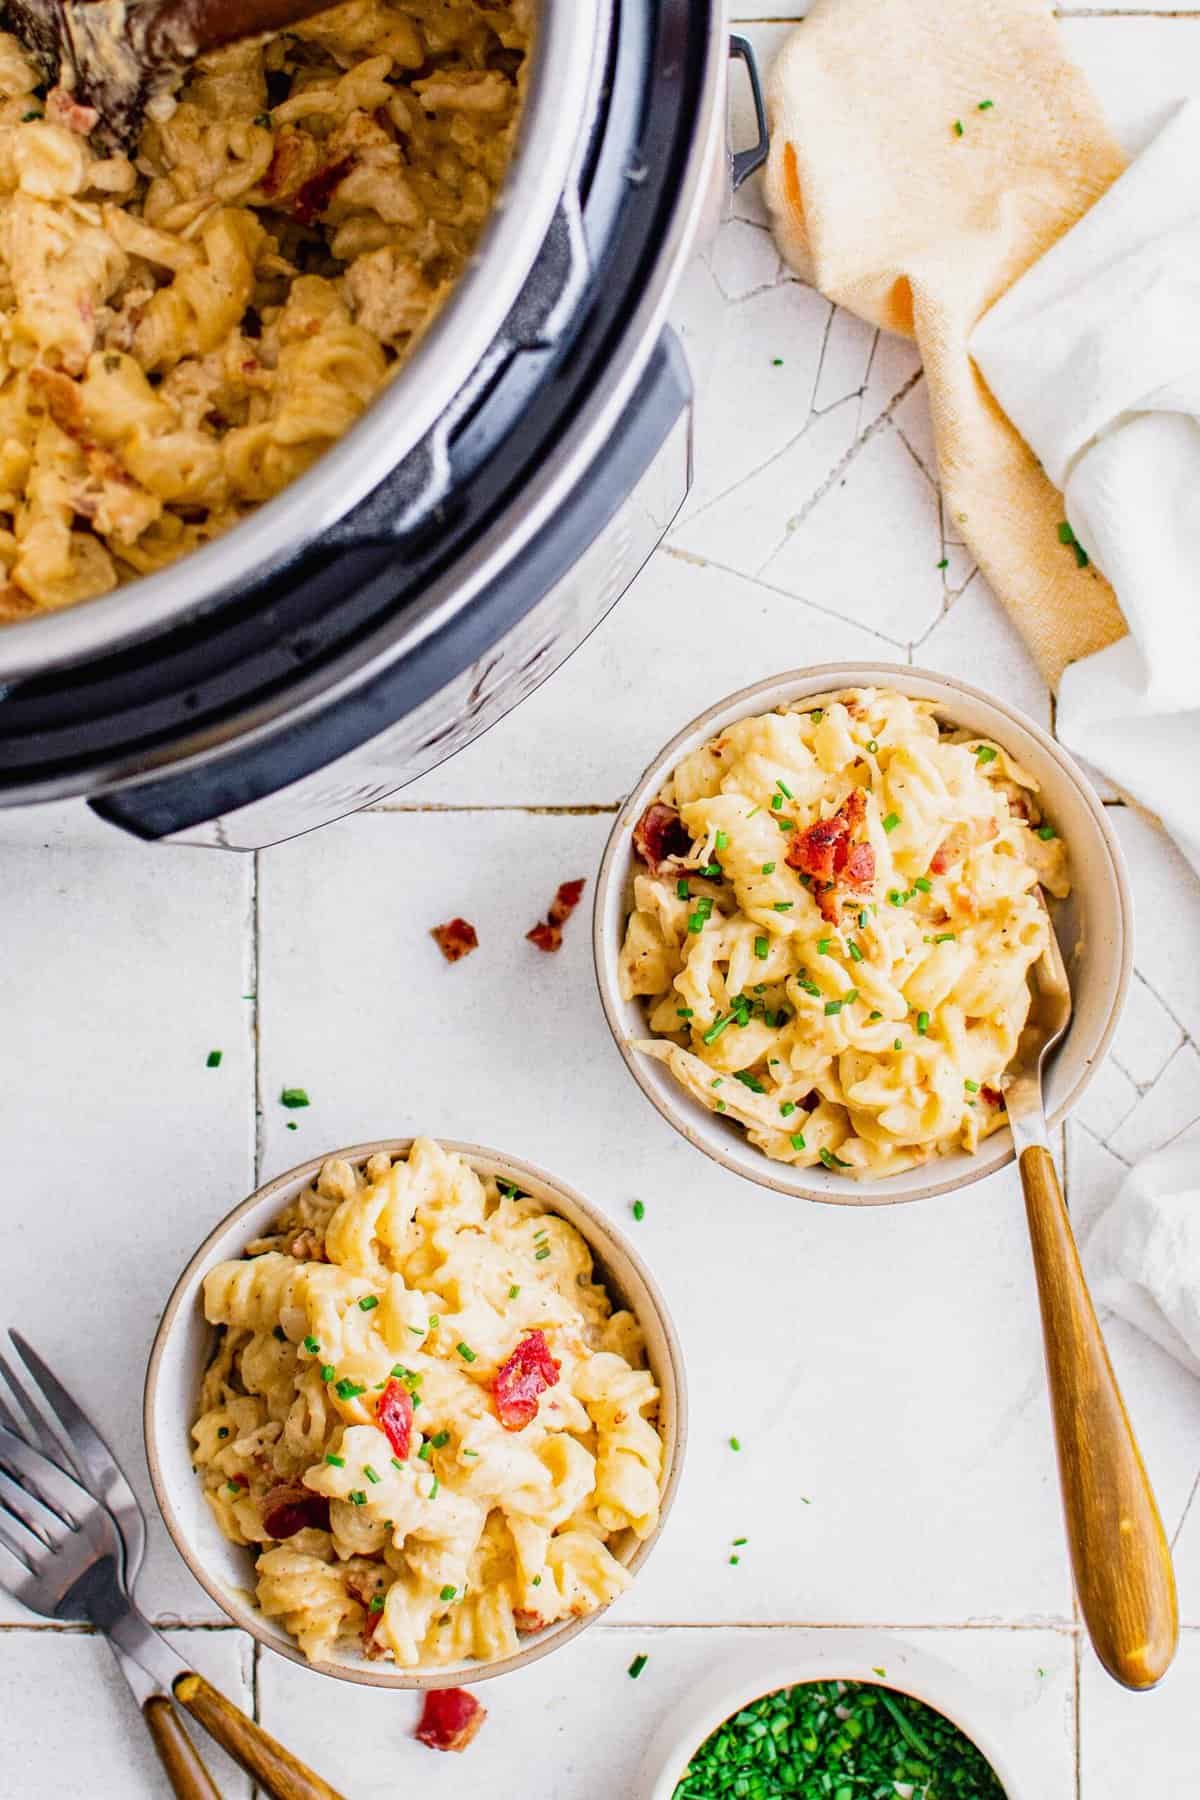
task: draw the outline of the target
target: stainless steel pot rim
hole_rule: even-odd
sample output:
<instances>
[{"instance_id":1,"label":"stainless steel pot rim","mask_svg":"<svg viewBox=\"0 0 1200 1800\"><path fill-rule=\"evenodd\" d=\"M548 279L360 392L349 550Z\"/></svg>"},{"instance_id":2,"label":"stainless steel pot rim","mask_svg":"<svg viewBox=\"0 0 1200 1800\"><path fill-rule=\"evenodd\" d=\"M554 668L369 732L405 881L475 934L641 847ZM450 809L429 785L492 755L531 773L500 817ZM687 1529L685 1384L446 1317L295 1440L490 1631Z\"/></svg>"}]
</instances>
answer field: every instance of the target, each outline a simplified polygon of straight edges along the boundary
<instances>
[{"instance_id":1,"label":"stainless steel pot rim","mask_svg":"<svg viewBox=\"0 0 1200 1800\"><path fill-rule=\"evenodd\" d=\"M465 384L493 342L540 249L571 172L581 154L605 55L613 0L593 0L588 6L541 5L532 72L509 175L475 255L414 356L345 437L303 476L224 535L162 570L124 585L107 596L0 628L0 677L9 681L111 651L189 617L290 560L375 488L434 424L454 394Z\"/></svg>"}]
</instances>

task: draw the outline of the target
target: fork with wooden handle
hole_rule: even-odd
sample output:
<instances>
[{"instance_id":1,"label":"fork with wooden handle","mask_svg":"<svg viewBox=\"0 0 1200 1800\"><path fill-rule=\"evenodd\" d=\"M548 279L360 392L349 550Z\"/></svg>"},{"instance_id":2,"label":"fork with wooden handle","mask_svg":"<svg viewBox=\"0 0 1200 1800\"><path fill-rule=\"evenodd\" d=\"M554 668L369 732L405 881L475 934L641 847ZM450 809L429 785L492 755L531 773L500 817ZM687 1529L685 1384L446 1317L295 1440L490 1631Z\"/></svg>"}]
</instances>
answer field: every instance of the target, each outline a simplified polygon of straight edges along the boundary
<instances>
[{"instance_id":1,"label":"fork with wooden handle","mask_svg":"<svg viewBox=\"0 0 1200 1800\"><path fill-rule=\"evenodd\" d=\"M339 1794L187 1665L138 1610L128 1588L124 1538L106 1505L31 1438L45 1439L47 1428L6 1368L9 1387L24 1401L25 1425L5 1406L0 1424L0 1584L28 1607L50 1619L89 1621L108 1637L141 1708L166 1771L179 1800L219 1800L219 1796L170 1702L183 1706L274 1800L341 1800ZM25 1342L13 1334L14 1343L60 1425L59 1448L89 1484L102 1471L118 1508L137 1501L100 1437Z\"/></svg>"},{"instance_id":2,"label":"fork with wooden handle","mask_svg":"<svg viewBox=\"0 0 1200 1800\"><path fill-rule=\"evenodd\" d=\"M325 10L337 0L2 0L3 21L27 50L45 81L65 88L74 102L95 112L94 133L97 143L112 149L130 149L152 99L171 90L197 56L237 40L277 31Z\"/></svg>"},{"instance_id":3,"label":"fork with wooden handle","mask_svg":"<svg viewBox=\"0 0 1200 1800\"><path fill-rule=\"evenodd\" d=\"M1048 946L1032 972L1033 1000L1004 1095L1019 1163L1036 1274L1067 1537L1080 1607L1098 1658L1113 1678L1133 1690L1155 1686L1172 1663L1178 1640L1178 1608L1170 1552L1149 1480L1124 1406L1082 1270L1063 1195L1048 1145L1042 1094L1042 1067L1065 1030L1071 1014L1070 986L1049 914Z\"/></svg>"}]
</instances>

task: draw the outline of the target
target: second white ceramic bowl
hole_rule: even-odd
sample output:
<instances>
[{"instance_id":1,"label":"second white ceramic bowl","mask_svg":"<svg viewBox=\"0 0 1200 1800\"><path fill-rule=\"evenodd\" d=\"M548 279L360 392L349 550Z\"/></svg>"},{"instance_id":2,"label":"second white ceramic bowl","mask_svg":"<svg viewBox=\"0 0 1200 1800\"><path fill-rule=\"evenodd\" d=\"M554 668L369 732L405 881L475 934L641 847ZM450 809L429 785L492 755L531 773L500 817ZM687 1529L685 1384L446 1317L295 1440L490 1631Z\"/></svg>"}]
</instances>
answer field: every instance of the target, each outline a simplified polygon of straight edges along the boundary
<instances>
[{"instance_id":1,"label":"second white ceramic bowl","mask_svg":"<svg viewBox=\"0 0 1200 1800\"><path fill-rule=\"evenodd\" d=\"M1073 997L1072 1023L1048 1070L1045 1098L1048 1121L1055 1126L1076 1105L1106 1052L1121 1012L1132 966L1132 905L1123 856L1102 805L1079 767L1042 728L999 699L938 673L890 664L829 664L775 676L722 699L678 732L652 761L621 808L607 845L596 887L593 921L594 958L602 1003L616 1043L634 1079L663 1117L697 1148L740 1176L787 1195L842 1205L884 1204L927 1197L967 1185L995 1171L1013 1158L1012 1136L1006 1126L985 1139L974 1156L962 1150L884 1179L851 1180L820 1168L797 1168L769 1159L749 1142L738 1126L712 1113L678 1084L664 1064L635 1050L633 1041L648 1034L642 1005L620 995L618 964L637 866L632 829L681 759L735 720L848 689L874 686L933 701L939 718L1001 743L1037 778L1043 808L1065 841L1072 884L1071 897L1054 908L1055 927L1066 959Z\"/></svg>"},{"instance_id":2,"label":"second white ceramic bowl","mask_svg":"<svg viewBox=\"0 0 1200 1800\"><path fill-rule=\"evenodd\" d=\"M230 1619L268 1647L304 1667L351 1682L392 1689L436 1688L480 1681L522 1667L566 1643L600 1614L565 1620L524 1638L517 1653L494 1661L411 1669L349 1655L334 1662L309 1665L292 1636L254 1604L252 1553L229 1542L218 1527L192 1465L190 1428L195 1416L202 1374L211 1354L214 1333L203 1314L202 1282L216 1263L241 1257L248 1243L263 1234L288 1203L310 1183L330 1156L358 1165L377 1152L406 1156L412 1139L379 1141L327 1152L270 1181L223 1219L191 1258L168 1301L152 1347L145 1388L143 1417L148 1462L155 1497L170 1535L195 1578ZM611 1545L616 1557L634 1574L649 1555L669 1511L679 1479L686 1439L686 1389L680 1345L661 1293L636 1251L590 1202L537 1167L478 1145L441 1140L443 1149L461 1154L478 1174L512 1182L576 1228L592 1250L598 1275L616 1306L631 1310L644 1331L648 1363L661 1393L659 1423L665 1445L659 1522L652 1536L641 1542L629 1531Z\"/></svg>"}]
</instances>

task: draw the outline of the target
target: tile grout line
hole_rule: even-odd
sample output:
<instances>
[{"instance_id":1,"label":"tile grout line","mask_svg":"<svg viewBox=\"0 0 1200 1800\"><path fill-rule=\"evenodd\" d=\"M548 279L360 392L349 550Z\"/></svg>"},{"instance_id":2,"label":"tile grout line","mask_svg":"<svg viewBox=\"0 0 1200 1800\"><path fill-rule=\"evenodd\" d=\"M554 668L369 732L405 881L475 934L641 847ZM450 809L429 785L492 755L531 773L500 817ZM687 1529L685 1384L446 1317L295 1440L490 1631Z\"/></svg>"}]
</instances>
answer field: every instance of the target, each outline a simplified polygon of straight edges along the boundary
<instances>
[{"instance_id":1,"label":"tile grout line","mask_svg":"<svg viewBox=\"0 0 1200 1800\"><path fill-rule=\"evenodd\" d=\"M249 958L250 974L252 1047L253 1067L251 1152L253 1160L253 1189L257 1189L261 1182L261 1173L264 1163L264 1113L262 1088L261 1023L261 1006L259 988L262 961L260 904L261 882L261 852L257 850L252 855Z\"/></svg>"},{"instance_id":2,"label":"tile grout line","mask_svg":"<svg viewBox=\"0 0 1200 1800\"><path fill-rule=\"evenodd\" d=\"M455 814L512 812L539 816L572 817L610 816L616 814L624 803L623 799L611 802L569 805L565 804L503 803L471 802L463 803L382 802L361 809L362 814Z\"/></svg>"}]
</instances>

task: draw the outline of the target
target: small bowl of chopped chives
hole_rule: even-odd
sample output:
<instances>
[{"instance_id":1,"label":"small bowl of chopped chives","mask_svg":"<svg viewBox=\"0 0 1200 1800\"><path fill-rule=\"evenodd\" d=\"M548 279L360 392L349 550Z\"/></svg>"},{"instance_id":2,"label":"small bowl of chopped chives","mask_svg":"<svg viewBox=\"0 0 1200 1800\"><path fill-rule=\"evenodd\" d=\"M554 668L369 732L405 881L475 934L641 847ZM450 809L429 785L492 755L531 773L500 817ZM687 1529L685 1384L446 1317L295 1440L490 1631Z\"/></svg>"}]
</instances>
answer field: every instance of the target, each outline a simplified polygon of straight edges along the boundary
<instances>
[{"instance_id":1,"label":"small bowl of chopped chives","mask_svg":"<svg viewBox=\"0 0 1200 1800\"><path fill-rule=\"evenodd\" d=\"M950 1666L898 1638L854 1631L821 1631L802 1648L752 1650L688 1695L681 1712L667 1720L652 1742L643 1763L634 1800L927 1800L1029 1800L1038 1790L1030 1774L1019 1773L1015 1753L1000 1746L1005 1721L994 1703Z\"/></svg>"},{"instance_id":2,"label":"small bowl of chopped chives","mask_svg":"<svg viewBox=\"0 0 1200 1800\"><path fill-rule=\"evenodd\" d=\"M630 1074L661 1116L695 1147L730 1171L787 1196L846 1205L890 1204L954 1191L993 1173L1014 1158L1003 1095L1029 1005L1030 981L1052 922L1071 977L1073 1018L1046 1071L1046 1118L1053 1128L1077 1105L1112 1041L1132 972L1132 902L1121 850L1104 808L1080 769L1045 730L1002 700L941 674L902 665L842 664L790 671L721 699L677 733L643 772L616 817L595 887L592 949L606 1021Z\"/></svg>"}]
</instances>

